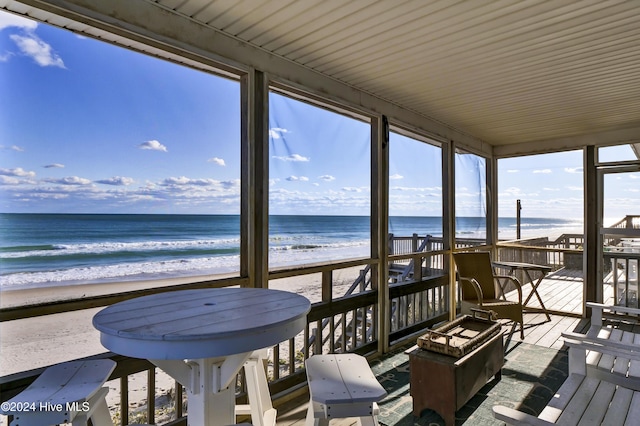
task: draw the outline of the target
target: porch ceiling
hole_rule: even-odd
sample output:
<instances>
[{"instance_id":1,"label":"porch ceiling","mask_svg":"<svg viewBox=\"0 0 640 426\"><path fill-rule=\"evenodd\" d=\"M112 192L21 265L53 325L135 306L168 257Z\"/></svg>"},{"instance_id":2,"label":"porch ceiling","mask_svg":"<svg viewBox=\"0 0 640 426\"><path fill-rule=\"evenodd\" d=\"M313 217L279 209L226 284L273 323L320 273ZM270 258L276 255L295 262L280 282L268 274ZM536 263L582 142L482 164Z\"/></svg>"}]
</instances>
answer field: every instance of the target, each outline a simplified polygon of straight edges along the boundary
<instances>
[{"instance_id":1,"label":"porch ceiling","mask_svg":"<svg viewBox=\"0 0 640 426\"><path fill-rule=\"evenodd\" d=\"M640 140L640 3L636 1L533 1L321 0L147 0L145 4L162 8L164 13L192 20L249 44L261 51L270 53L446 125L495 146L547 141L548 146L570 139L577 145L583 136L591 140L600 137L603 143ZM26 3L97 3L93 1L26 1Z\"/></svg>"}]
</instances>

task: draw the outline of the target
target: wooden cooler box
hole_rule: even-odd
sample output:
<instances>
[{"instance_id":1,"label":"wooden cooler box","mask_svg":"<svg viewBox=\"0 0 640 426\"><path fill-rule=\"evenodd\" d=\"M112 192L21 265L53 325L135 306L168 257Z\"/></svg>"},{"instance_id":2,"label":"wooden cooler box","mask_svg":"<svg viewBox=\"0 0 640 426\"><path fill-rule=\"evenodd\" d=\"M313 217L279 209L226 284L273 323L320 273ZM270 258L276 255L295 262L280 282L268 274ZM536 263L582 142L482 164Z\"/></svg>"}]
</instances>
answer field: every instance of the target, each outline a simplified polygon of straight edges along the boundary
<instances>
[{"instance_id":1,"label":"wooden cooler box","mask_svg":"<svg viewBox=\"0 0 640 426\"><path fill-rule=\"evenodd\" d=\"M492 320L486 311L473 312L473 316L465 315L449 323L418 338L418 348L409 353L410 363L410 393L413 398L413 414L418 417L425 408L432 409L442 416L446 425L455 425L455 412L463 406L493 377L500 381L504 359L503 338L500 324Z\"/></svg>"}]
</instances>

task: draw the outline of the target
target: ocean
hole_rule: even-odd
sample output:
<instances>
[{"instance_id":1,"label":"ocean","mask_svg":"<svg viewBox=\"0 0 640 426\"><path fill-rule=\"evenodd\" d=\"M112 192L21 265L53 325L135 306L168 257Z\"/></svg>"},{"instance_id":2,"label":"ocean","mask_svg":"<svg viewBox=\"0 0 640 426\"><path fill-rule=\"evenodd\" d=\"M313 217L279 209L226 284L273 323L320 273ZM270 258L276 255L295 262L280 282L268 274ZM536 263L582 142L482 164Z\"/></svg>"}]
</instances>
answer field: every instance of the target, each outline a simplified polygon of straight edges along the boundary
<instances>
[{"instance_id":1,"label":"ocean","mask_svg":"<svg viewBox=\"0 0 640 426\"><path fill-rule=\"evenodd\" d=\"M167 215L51 214L0 214L0 290L6 290L63 285L128 281L228 273L239 270L239 238L240 220L238 215ZM368 256L370 249L370 226L368 217L344 216L270 216L269 258L270 266L283 266ZM391 217L389 231L398 236L423 235L442 236L441 217ZM537 236L558 235L562 232L580 232L581 224L565 219L522 219L522 236ZM483 220L476 218L459 218L456 225L458 233L465 237L480 236ZM503 218L499 224L501 239L515 238L515 218Z\"/></svg>"}]
</instances>

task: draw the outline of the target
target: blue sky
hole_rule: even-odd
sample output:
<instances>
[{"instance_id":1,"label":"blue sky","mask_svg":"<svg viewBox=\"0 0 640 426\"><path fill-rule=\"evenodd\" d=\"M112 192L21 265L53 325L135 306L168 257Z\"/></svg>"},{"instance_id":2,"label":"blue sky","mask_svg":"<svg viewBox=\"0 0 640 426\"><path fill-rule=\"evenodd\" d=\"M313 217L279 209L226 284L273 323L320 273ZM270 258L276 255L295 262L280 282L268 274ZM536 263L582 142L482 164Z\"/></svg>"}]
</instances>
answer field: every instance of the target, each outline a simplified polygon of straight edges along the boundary
<instances>
[{"instance_id":1,"label":"blue sky","mask_svg":"<svg viewBox=\"0 0 640 426\"><path fill-rule=\"evenodd\" d=\"M133 52L9 14L0 11L0 83L3 88L0 105L0 212L157 213L239 213L240 186L240 83ZM273 94L270 99L270 209L272 214L325 214L368 215L370 210L370 152L368 123ZM499 216L515 216L515 199L522 199L523 216L574 218L582 217L582 153L577 152L499 160ZM442 210L440 148L392 133L390 161L390 213L394 215L439 216ZM470 216L481 214L483 207L479 191L480 180L473 157L457 175L457 213ZM638 173L611 178L606 196L615 201L605 214L617 218L640 211L632 211L638 204ZM631 149L622 146L620 155L628 157Z\"/></svg>"}]
</instances>

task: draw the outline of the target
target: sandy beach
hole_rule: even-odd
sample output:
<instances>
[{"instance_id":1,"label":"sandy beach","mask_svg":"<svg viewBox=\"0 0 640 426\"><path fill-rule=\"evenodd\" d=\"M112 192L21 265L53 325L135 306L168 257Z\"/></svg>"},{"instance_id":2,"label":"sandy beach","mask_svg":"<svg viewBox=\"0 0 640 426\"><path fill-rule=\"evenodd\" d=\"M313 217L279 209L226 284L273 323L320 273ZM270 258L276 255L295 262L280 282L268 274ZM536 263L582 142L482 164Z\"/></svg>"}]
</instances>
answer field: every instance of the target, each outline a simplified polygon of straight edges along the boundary
<instances>
[{"instance_id":1,"label":"sandy beach","mask_svg":"<svg viewBox=\"0 0 640 426\"><path fill-rule=\"evenodd\" d=\"M84 310L69 312L0 323L0 375L4 376L43 367L61 362L108 352L99 342L99 332L91 325L92 318L102 307ZM144 288L167 286L183 283L185 279L176 279L100 284L89 284L73 286L4 291L0 295L2 307L16 306L55 300L62 300L136 290ZM321 296L321 273L317 273L294 277L270 281L271 288L294 292L303 295L313 302L319 301ZM132 410L146 402L146 373L140 373L129 377L129 394L130 406ZM333 271L334 297L341 295L358 276L360 267ZM160 397L175 387L173 379L157 369L156 386L156 396ZM110 388L108 402L113 411L117 411L119 403L119 381L108 382Z\"/></svg>"}]
</instances>

